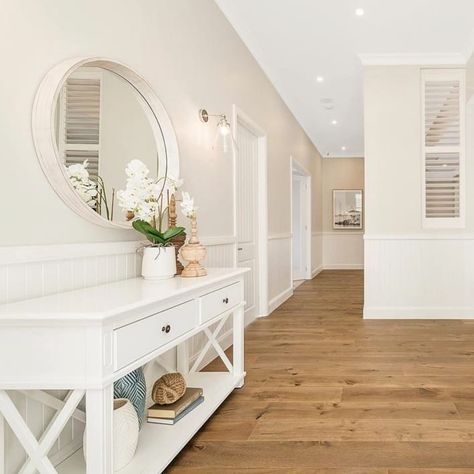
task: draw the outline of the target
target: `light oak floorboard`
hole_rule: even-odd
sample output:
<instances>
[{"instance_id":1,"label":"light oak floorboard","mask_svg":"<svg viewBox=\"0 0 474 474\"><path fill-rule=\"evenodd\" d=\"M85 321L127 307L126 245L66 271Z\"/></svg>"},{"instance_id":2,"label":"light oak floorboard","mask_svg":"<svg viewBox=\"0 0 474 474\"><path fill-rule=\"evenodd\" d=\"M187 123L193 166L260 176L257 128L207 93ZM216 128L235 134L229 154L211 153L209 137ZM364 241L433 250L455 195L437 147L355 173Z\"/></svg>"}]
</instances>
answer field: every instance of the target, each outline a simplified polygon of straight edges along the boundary
<instances>
[{"instance_id":1,"label":"light oak floorboard","mask_svg":"<svg viewBox=\"0 0 474 474\"><path fill-rule=\"evenodd\" d=\"M439 320L362 320L363 273L359 271L324 271L314 279L298 287L294 296L267 318L257 320L245 331L247 383L230 396L167 470L173 473L225 473L406 474L474 474L474 322ZM216 360L207 370L222 370L222 364Z\"/></svg>"}]
</instances>

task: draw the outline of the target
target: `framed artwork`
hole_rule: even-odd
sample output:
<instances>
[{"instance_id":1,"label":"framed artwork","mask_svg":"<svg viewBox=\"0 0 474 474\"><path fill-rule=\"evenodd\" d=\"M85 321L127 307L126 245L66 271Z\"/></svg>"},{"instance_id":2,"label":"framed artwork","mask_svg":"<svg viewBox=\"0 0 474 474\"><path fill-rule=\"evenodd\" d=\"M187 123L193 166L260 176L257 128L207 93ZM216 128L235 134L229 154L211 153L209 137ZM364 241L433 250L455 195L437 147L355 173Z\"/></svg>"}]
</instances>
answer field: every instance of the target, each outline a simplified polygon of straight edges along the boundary
<instances>
[{"instance_id":1,"label":"framed artwork","mask_svg":"<svg viewBox=\"0 0 474 474\"><path fill-rule=\"evenodd\" d=\"M363 229L363 195L362 190L333 190L333 229Z\"/></svg>"}]
</instances>

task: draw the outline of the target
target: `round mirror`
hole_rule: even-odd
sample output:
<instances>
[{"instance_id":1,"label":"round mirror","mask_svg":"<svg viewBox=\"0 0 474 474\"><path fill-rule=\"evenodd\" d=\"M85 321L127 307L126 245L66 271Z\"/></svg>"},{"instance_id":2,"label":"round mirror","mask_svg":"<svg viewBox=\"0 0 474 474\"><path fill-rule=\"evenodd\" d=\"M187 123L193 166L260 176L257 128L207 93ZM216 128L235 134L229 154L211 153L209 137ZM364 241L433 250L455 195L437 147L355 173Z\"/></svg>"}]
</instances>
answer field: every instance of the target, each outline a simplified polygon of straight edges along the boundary
<instances>
[{"instance_id":1,"label":"round mirror","mask_svg":"<svg viewBox=\"0 0 474 474\"><path fill-rule=\"evenodd\" d=\"M51 70L42 82L36 98L33 117L33 131L38 155L45 174L61 198L81 216L97 224L108 226L130 227L127 214L120 206L119 196L126 187L127 180L126 167L133 161L146 169L150 178L167 176L179 179L179 167L177 141L170 120L158 98L147 83L129 68L116 62L94 58L66 61Z\"/></svg>"}]
</instances>

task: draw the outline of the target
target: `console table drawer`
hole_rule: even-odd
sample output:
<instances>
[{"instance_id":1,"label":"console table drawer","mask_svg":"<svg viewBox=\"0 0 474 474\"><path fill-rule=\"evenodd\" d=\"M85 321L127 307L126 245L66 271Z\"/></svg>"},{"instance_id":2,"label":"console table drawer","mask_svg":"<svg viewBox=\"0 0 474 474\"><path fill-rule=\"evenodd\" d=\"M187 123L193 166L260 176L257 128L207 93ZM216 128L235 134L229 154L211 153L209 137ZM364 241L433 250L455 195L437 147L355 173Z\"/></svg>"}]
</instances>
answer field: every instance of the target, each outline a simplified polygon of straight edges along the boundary
<instances>
[{"instance_id":1,"label":"console table drawer","mask_svg":"<svg viewBox=\"0 0 474 474\"><path fill-rule=\"evenodd\" d=\"M119 370L128 364L153 351L172 340L182 335L196 327L198 323L198 308L196 300L192 300L146 318L118 329L114 331L115 357L115 370Z\"/></svg>"},{"instance_id":2,"label":"console table drawer","mask_svg":"<svg viewBox=\"0 0 474 474\"><path fill-rule=\"evenodd\" d=\"M241 283L236 283L210 293L201 297L201 304L200 323L203 323L209 320L240 303L243 299Z\"/></svg>"}]
</instances>

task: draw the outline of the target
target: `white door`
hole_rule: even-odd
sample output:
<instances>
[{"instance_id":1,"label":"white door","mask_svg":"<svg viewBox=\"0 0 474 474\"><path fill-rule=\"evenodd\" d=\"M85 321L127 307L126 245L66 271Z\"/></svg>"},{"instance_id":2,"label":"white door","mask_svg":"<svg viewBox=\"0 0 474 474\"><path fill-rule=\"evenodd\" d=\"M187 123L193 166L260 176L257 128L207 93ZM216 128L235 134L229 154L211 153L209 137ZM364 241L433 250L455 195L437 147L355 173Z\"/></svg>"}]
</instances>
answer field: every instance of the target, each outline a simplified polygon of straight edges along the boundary
<instances>
[{"instance_id":1,"label":"white door","mask_svg":"<svg viewBox=\"0 0 474 474\"><path fill-rule=\"evenodd\" d=\"M236 138L237 145L236 162L236 230L237 238L237 266L242 267L247 267L252 270L244 275L245 296L246 301L245 312L246 321L251 320L257 316L258 254L257 238L258 172L258 137L244 124L238 120Z\"/></svg>"},{"instance_id":2,"label":"white door","mask_svg":"<svg viewBox=\"0 0 474 474\"><path fill-rule=\"evenodd\" d=\"M292 268L293 280L302 280L308 278L308 261L310 256L308 246L309 221L310 211L308 208L310 197L309 192L309 177L303 175L297 171L293 171L292 176Z\"/></svg>"},{"instance_id":3,"label":"white door","mask_svg":"<svg viewBox=\"0 0 474 474\"><path fill-rule=\"evenodd\" d=\"M292 256L293 276L293 280L299 280L304 279L304 245L303 240L304 234L302 231L303 220L302 211L302 181L300 176L293 174L292 189Z\"/></svg>"}]
</instances>

